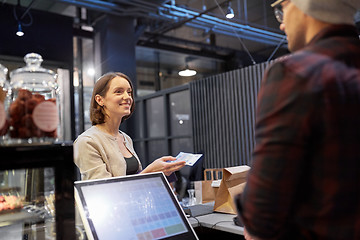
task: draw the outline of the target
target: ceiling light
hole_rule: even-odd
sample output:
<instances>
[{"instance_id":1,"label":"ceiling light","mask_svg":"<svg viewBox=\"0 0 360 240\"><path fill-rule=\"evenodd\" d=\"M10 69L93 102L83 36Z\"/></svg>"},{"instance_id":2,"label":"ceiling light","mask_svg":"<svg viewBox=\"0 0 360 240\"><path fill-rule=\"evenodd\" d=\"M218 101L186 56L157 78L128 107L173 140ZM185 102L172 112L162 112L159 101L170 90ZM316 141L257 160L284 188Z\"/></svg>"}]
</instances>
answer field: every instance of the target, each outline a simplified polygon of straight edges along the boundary
<instances>
[{"instance_id":1,"label":"ceiling light","mask_svg":"<svg viewBox=\"0 0 360 240\"><path fill-rule=\"evenodd\" d=\"M188 65L189 61L195 60L194 59L194 58L189 56L184 59L185 61L185 69L182 70L177 73L181 76L188 77L193 76L197 74L196 70L190 69Z\"/></svg>"},{"instance_id":2,"label":"ceiling light","mask_svg":"<svg viewBox=\"0 0 360 240\"><path fill-rule=\"evenodd\" d=\"M178 75L179 74L181 76L187 77L196 75L198 73L194 70L190 69L186 69L179 71Z\"/></svg>"},{"instance_id":3,"label":"ceiling light","mask_svg":"<svg viewBox=\"0 0 360 240\"><path fill-rule=\"evenodd\" d=\"M188 65L186 62L186 66L184 70L179 71L178 75L179 74L181 76L187 77L196 75L197 74L196 70L189 69Z\"/></svg>"},{"instance_id":4,"label":"ceiling light","mask_svg":"<svg viewBox=\"0 0 360 240\"><path fill-rule=\"evenodd\" d=\"M226 16L226 18L230 19L234 18L235 14L234 16L234 12L232 8L231 7L231 2L229 2L227 11Z\"/></svg>"},{"instance_id":5,"label":"ceiling light","mask_svg":"<svg viewBox=\"0 0 360 240\"><path fill-rule=\"evenodd\" d=\"M20 37L24 35L24 31L23 33L22 28L20 21L18 24L18 29L16 33L16 35Z\"/></svg>"},{"instance_id":6,"label":"ceiling light","mask_svg":"<svg viewBox=\"0 0 360 240\"><path fill-rule=\"evenodd\" d=\"M24 36L24 31L23 33L22 27L28 27L32 25L33 21L32 14L31 16L30 10L32 5L34 1L32 1L26 9L26 10L23 9L20 4L20 0L16 1L18 2L17 5L15 5L13 9L13 13L15 20L17 23L18 24L17 29L16 35L20 37ZM28 21L23 21L26 19Z\"/></svg>"}]
</instances>

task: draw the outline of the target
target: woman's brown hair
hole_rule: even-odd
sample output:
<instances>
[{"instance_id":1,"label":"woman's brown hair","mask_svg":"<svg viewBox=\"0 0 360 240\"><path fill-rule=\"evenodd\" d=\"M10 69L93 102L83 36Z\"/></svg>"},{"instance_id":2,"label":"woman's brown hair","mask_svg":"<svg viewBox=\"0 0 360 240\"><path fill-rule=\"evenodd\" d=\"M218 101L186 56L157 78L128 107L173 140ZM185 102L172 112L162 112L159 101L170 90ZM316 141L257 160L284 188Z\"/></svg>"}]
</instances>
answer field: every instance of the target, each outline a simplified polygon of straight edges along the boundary
<instances>
[{"instance_id":1,"label":"woman's brown hair","mask_svg":"<svg viewBox=\"0 0 360 240\"><path fill-rule=\"evenodd\" d=\"M105 97L106 93L108 92L111 80L115 78L116 77L120 77L126 79L129 83L132 89L131 96L133 100L132 103L130 110L132 112L128 115L123 117L122 121L123 121L130 117L132 114L134 110L135 104L133 92L134 90L132 83L129 77L126 75L122 73L118 72L109 72L100 77L96 82L93 89L90 106L90 119L93 125L101 124L105 122L106 113L105 112L104 108L102 107L96 102L95 97L97 95L101 95L99 96Z\"/></svg>"}]
</instances>

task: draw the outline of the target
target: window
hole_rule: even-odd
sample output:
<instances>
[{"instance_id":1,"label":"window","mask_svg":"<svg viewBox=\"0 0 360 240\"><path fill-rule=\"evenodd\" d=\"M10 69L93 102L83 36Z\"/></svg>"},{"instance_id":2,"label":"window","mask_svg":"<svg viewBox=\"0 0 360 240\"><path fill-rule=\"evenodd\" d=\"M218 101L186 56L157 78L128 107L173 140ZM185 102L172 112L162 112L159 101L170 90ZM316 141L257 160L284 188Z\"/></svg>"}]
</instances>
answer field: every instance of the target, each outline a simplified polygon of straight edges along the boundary
<instances>
[{"instance_id":1,"label":"window","mask_svg":"<svg viewBox=\"0 0 360 240\"><path fill-rule=\"evenodd\" d=\"M131 121L135 121L134 142L134 146L144 167L157 158L167 155L176 156L180 151L189 152L193 152L191 106L191 101L188 85L184 85L161 91L159 91L154 94L136 99L136 109Z\"/></svg>"}]
</instances>

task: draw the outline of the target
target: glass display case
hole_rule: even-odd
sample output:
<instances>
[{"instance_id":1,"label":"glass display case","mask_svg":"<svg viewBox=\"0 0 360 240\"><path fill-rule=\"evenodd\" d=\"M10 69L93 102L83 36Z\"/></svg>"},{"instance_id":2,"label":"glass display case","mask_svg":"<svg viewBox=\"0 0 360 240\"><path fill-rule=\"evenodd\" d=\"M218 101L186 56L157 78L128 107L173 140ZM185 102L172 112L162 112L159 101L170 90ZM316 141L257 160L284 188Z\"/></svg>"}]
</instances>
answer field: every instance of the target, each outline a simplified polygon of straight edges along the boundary
<instances>
[{"instance_id":1,"label":"glass display case","mask_svg":"<svg viewBox=\"0 0 360 240\"><path fill-rule=\"evenodd\" d=\"M0 240L4 239L9 240L29 240L34 239L39 240L46 239L77 239L75 232L75 210L73 189L75 177L75 170L73 160L73 149L71 144L63 144L15 146L0 147L0 229Z\"/></svg>"}]
</instances>

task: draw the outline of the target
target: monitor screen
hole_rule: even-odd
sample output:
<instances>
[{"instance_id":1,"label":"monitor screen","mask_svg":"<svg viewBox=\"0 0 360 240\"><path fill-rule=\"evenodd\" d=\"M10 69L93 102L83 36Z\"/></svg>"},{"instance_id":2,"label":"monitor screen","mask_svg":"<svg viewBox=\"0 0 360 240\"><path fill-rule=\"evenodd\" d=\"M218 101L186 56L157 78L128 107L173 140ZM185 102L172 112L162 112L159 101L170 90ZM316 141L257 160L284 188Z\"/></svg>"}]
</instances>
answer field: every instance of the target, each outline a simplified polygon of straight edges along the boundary
<instances>
[{"instance_id":1,"label":"monitor screen","mask_svg":"<svg viewBox=\"0 0 360 240\"><path fill-rule=\"evenodd\" d=\"M89 239L112 240L125 239L197 239L196 235L190 225L172 191L166 179L162 173L154 173L150 174L141 174L115 178L75 182L76 202Z\"/></svg>"}]
</instances>

